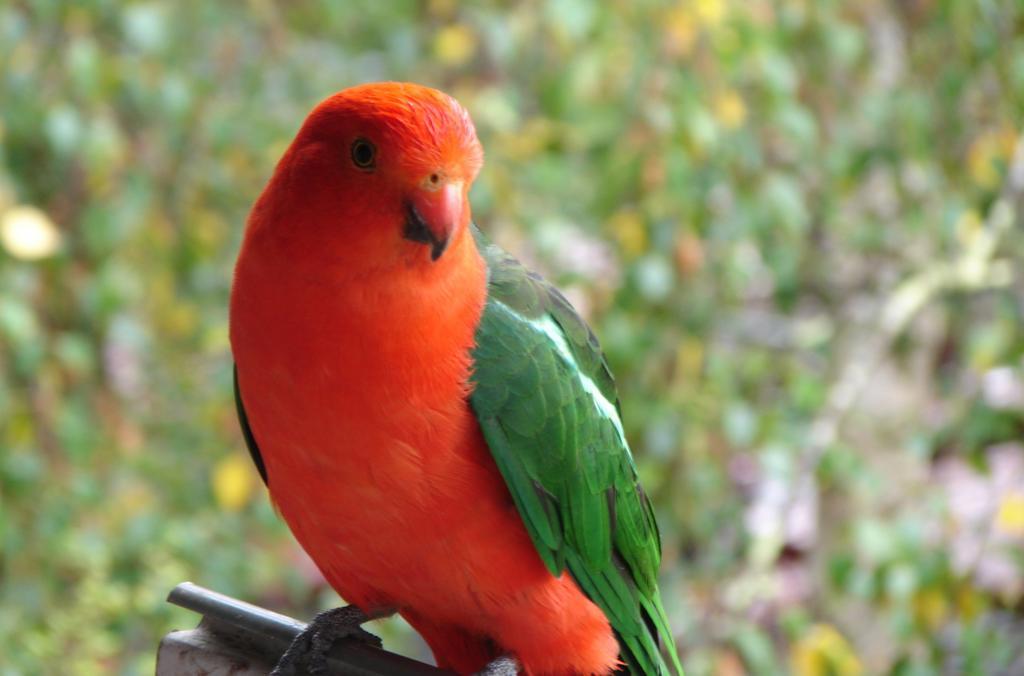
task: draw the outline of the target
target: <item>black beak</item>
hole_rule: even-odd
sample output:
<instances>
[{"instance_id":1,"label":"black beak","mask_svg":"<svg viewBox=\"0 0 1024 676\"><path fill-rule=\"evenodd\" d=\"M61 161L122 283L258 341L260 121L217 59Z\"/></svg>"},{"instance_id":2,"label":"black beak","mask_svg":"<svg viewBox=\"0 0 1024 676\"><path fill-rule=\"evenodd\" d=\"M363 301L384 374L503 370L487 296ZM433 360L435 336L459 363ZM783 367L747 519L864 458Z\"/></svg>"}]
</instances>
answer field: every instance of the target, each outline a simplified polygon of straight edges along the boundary
<instances>
[{"instance_id":1,"label":"black beak","mask_svg":"<svg viewBox=\"0 0 1024 676\"><path fill-rule=\"evenodd\" d=\"M431 261L437 261L446 250L448 243L448 237L439 238L430 227L411 203L406 204L406 216L403 233L405 239L430 246L431 256Z\"/></svg>"}]
</instances>

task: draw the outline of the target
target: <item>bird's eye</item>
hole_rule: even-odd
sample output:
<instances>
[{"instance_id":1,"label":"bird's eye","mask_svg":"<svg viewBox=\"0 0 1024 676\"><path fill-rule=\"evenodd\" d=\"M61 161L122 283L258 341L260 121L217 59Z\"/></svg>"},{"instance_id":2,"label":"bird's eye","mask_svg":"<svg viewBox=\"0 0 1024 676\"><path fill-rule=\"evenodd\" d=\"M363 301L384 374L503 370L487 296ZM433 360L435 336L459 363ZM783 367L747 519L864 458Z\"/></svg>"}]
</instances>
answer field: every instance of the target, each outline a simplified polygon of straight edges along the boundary
<instances>
[{"instance_id":1,"label":"bird's eye","mask_svg":"<svg viewBox=\"0 0 1024 676\"><path fill-rule=\"evenodd\" d=\"M352 143L351 150L351 157L354 165L363 170L371 170L375 167L376 149L374 145L369 141L363 138L358 138Z\"/></svg>"}]
</instances>

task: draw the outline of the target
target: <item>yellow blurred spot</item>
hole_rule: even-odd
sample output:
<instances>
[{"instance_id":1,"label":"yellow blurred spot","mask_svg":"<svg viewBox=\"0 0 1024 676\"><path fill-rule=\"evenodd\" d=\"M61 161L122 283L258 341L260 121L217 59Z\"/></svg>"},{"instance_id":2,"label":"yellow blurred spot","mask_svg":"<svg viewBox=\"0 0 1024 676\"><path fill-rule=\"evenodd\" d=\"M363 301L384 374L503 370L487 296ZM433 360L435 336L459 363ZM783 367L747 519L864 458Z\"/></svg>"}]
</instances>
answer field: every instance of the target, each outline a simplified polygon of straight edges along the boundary
<instances>
[{"instance_id":1,"label":"yellow blurred spot","mask_svg":"<svg viewBox=\"0 0 1024 676\"><path fill-rule=\"evenodd\" d=\"M435 16L450 16L456 7L456 0L430 0L428 4L428 12Z\"/></svg>"},{"instance_id":2,"label":"yellow blurred spot","mask_svg":"<svg viewBox=\"0 0 1024 676\"><path fill-rule=\"evenodd\" d=\"M0 222L0 241L11 256L24 260L38 260L53 255L59 248L61 241L60 232L46 213L34 207L28 206L17 206L6 211Z\"/></svg>"},{"instance_id":3,"label":"yellow blurred spot","mask_svg":"<svg viewBox=\"0 0 1024 676\"><path fill-rule=\"evenodd\" d=\"M979 592L969 585L964 584L957 590L956 597L956 603L958 611L962 619L969 621L974 620L985 608L985 599Z\"/></svg>"},{"instance_id":4,"label":"yellow blurred spot","mask_svg":"<svg viewBox=\"0 0 1024 676\"><path fill-rule=\"evenodd\" d=\"M1019 536L1024 536L1024 493L1016 492L1006 495L1001 502L996 516L995 525L997 530L1010 535Z\"/></svg>"},{"instance_id":5,"label":"yellow blurred spot","mask_svg":"<svg viewBox=\"0 0 1024 676\"><path fill-rule=\"evenodd\" d=\"M207 251L213 251L223 243L229 232L229 226L217 212L209 209L202 209L196 215L192 230L198 243Z\"/></svg>"},{"instance_id":6,"label":"yellow blurred spot","mask_svg":"<svg viewBox=\"0 0 1024 676\"><path fill-rule=\"evenodd\" d=\"M743 100L735 90L727 90L717 96L713 103L712 107L714 116L723 127L727 129L734 129L742 125L746 118L746 108Z\"/></svg>"},{"instance_id":7,"label":"yellow blurred spot","mask_svg":"<svg viewBox=\"0 0 1024 676\"><path fill-rule=\"evenodd\" d=\"M217 504L229 511L237 511L245 505L253 492L254 484L253 468L251 462L242 455L235 453L220 461L214 468L212 478L213 491Z\"/></svg>"},{"instance_id":8,"label":"yellow blurred spot","mask_svg":"<svg viewBox=\"0 0 1024 676\"><path fill-rule=\"evenodd\" d=\"M630 258L634 258L647 251L648 241L646 227L639 213L633 208L623 208L616 212L609 221L609 227L618 241L623 252Z\"/></svg>"},{"instance_id":9,"label":"yellow blurred spot","mask_svg":"<svg viewBox=\"0 0 1024 676\"><path fill-rule=\"evenodd\" d=\"M988 190L997 187L1001 177L1000 166L1007 162L1014 151L1016 142L1016 134L1009 127L984 133L974 140L969 149L967 158L969 174L977 185Z\"/></svg>"},{"instance_id":10,"label":"yellow blurred spot","mask_svg":"<svg viewBox=\"0 0 1024 676\"><path fill-rule=\"evenodd\" d=\"M696 337L687 337L682 339L677 349L676 357L675 376L677 380L691 383L699 378L704 361L704 343Z\"/></svg>"},{"instance_id":11,"label":"yellow blurred spot","mask_svg":"<svg viewBox=\"0 0 1024 676\"><path fill-rule=\"evenodd\" d=\"M521 160L529 159L541 153L550 142L559 135L559 129L549 120L542 117L533 117L524 124L520 129L501 135L500 140L505 154L514 159Z\"/></svg>"},{"instance_id":12,"label":"yellow blurred spot","mask_svg":"<svg viewBox=\"0 0 1024 676\"><path fill-rule=\"evenodd\" d=\"M726 15L726 9L725 0L697 0L694 4L696 15L699 21L706 26L710 28L716 27L722 22Z\"/></svg>"},{"instance_id":13,"label":"yellow blurred spot","mask_svg":"<svg viewBox=\"0 0 1024 676\"><path fill-rule=\"evenodd\" d=\"M154 502L154 495L152 486L138 481L133 481L117 492L107 504L107 508L111 514L111 518L121 523L139 514L150 510Z\"/></svg>"},{"instance_id":14,"label":"yellow blurred spot","mask_svg":"<svg viewBox=\"0 0 1024 676\"><path fill-rule=\"evenodd\" d=\"M269 166L273 166L284 153L287 149L289 145L289 140L282 139L275 142L270 143L266 145L262 154L262 157Z\"/></svg>"},{"instance_id":15,"label":"yellow blurred spot","mask_svg":"<svg viewBox=\"0 0 1024 676\"><path fill-rule=\"evenodd\" d=\"M960 245L965 248L969 248L977 236L982 233L983 223L981 216L977 210L973 209L968 209L961 214L955 225L955 235Z\"/></svg>"},{"instance_id":16,"label":"yellow blurred spot","mask_svg":"<svg viewBox=\"0 0 1024 676\"><path fill-rule=\"evenodd\" d=\"M452 24L440 30L434 39L434 54L439 61L448 66L457 66L466 63L472 56L476 48L476 37L469 27L463 24Z\"/></svg>"},{"instance_id":17,"label":"yellow blurred spot","mask_svg":"<svg viewBox=\"0 0 1024 676\"><path fill-rule=\"evenodd\" d=\"M930 588L916 593L912 602L914 614L919 623L930 630L936 630L943 624L949 615L950 605L945 592L935 588Z\"/></svg>"},{"instance_id":18,"label":"yellow blurred spot","mask_svg":"<svg viewBox=\"0 0 1024 676\"><path fill-rule=\"evenodd\" d=\"M799 676L855 676L863 673L863 666L851 647L841 634L832 625L818 624L813 627L792 646L790 656L794 672Z\"/></svg>"},{"instance_id":19,"label":"yellow blurred spot","mask_svg":"<svg viewBox=\"0 0 1024 676\"><path fill-rule=\"evenodd\" d=\"M204 350L210 352L226 352L230 350L229 328L226 322L218 322L205 328L202 335L202 345Z\"/></svg>"},{"instance_id":20,"label":"yellow blurred spot","mask_svg":"<svg viewBox=\"0 0 1024 676\"><path fill-rule=\"evenodd\" d=\"M14 415L9 417L7 423L8 437L12 446L20 445L26 447L33 445L36 441L36 430L32 419L26 415Z\"/></svg>"},{"instance_id":21,"label":"yellow blurred spot","mask_svg":"<svg viewBox=\"0 0 1024 676\"><path fill-rule=\"evenodd\" d=\"M668 50L678 56L685 56L691 53L698 34L698 26L692 11L688 5L684 4L676 7L669 11L666 17L665 28Z\"/></svg>"},{"instance_id":22,"label":"yellow blurred spot","mask_svg":"<svg viewBox=\"0 0 1024 676\"><path fill-rule=\"evenodd\" d=\"M160 318L162 325L169 334L176 336L190 336L197 328L200 318L199 312L196 306L188 303L175 301L170 304Z\"/></svg>"}]
</instances>

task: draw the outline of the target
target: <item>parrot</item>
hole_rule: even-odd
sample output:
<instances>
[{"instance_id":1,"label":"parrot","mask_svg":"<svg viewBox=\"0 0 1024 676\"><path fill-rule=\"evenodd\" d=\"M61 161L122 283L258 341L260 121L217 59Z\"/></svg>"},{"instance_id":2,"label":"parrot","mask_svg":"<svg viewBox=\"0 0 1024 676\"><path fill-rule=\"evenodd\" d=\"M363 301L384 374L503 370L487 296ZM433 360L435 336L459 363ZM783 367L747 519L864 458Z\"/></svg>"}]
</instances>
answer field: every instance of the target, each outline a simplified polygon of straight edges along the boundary
<instances>
[{"instance_id":1,"label":"parrot","mask_svg":"<svg viewBox=\"0 0 1024 676\"><path fill-rule=\"evenodd\" d=\"M274 673L288 673L305 659L311 671L324 670L326 651L337 638L376 639L359 625L397 612L425 639L439 667L463 674L683 674L659 588L660 534L625 435L615 383L596 336L559 290L487 239L472 221L468 193L483 164L483 151L469 113L455 99L439 90L411 83L384 82L352 86L325 99L308 114L249 213L233 277L228 314L236 402L243 437L275 508L346 606L317 615L281 658Z\"/></svg>"}]
</instances>

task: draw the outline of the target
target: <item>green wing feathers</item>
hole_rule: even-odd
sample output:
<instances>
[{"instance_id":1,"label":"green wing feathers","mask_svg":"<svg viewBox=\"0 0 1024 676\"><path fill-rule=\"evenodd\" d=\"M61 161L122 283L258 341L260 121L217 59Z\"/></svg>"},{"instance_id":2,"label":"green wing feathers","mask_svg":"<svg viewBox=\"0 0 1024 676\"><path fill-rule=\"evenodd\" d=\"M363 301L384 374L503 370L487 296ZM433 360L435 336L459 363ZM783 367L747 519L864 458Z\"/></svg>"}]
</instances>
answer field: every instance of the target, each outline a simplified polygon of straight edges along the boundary
<instances>
[{"instance_id":1,"label":"green wing feathers","mask_svg":"<svg viewBox=\"0 0 1024 676\"><path fill-rule=\"evenodd\" d=\"M584 592L605 612L619 639L623 659L635 674L683 674L656 584L660 557L660 539L649 500L642 490L622 428L614 382L594 334L557 290L474 231L489 268L488 301L475 339L472 405L487 442L541 558L555 576L567 569ZM659 652L659 639L670 655L671 669Z\"/></svg>"}]
</instances>

